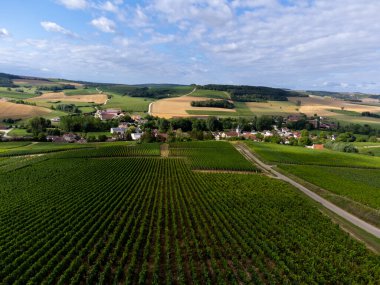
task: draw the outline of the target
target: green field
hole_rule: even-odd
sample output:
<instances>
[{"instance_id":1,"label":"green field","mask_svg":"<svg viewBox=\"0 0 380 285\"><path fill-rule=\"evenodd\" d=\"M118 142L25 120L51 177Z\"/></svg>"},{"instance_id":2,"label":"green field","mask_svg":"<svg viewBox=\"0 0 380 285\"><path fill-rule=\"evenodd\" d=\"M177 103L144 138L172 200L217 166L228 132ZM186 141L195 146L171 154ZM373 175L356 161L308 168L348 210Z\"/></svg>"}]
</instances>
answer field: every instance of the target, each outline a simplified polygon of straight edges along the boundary
<instances>
[{"instance_id":1,"label":"green field","mask_svg":"<svg viewBox=\"0 0 380 285\"><path fill-rule=\"evenodd\" d=\"M379 157L380 155L380 143L362 142L355 142L354 144L358 149L360 154L373 155Z\"/></svg>"},{"instance_id":2,"label":"green field","mask_svg":"<svg viewBox=\"0 0 380 285\"><path fill-rule=\"evenodd\" d=\"M363 168L380 168L380 158L357 154L349 153L337 152L325 149L326 150L316 150L300 147L272 144L247 142L248 145L263 159L271 164L293 164L308 165L333 166Z\"/></svg>"},{"instance_id":3,"label":"green field","mask_svg":"<svg viewBox=\"0 0 380 285\"><path fill-rule=\"evenodd\" d=\"M60 143L42 142L34 143L26 142L17 147L9 148L2 148L2 144L8 144L0 142L0 157L20 156L37 154L41 154L55 152L63 151L72 149L85 148L90 148L95 146L91 144L74 144ZM19 144L13 142L9 144Z\"/></svg>"},{"instance_id":4,"label":"green field","mask_svg":"<svg viewBox=\"0 0 380 285\"><path fill-rule=\"evenodd\" d=\"M10 136L15 137L32 136L32 134L27 132L27 130L25 129L14 129L7 134Z\"/></svg>"},{"instance_id":5,"label":"green field","mask_svg":"<svg viewBox=\"0 0 380 285\"><path fill-rule=\"evenodd\" d=\"M100 93L95 89L97 88L90 88L86 89L80 89L68 90L64 90L64 94L68 96L79 95L89 95L96 94Z\"/></svg>"},{"instance_id":6,"label":"green field","mask_svg":"<svg viewBox=\"0 0 380 285\"><path fill-rule=\"evenodd\" d=\"M0 98L2 97L14 99L26 99L38 96L34 94L35 88L34 89L18 88L11 88L11 91L8 91L6 87L0 87ZM25 92L20 92L14 91L17 89L21 89Z\"/></svg>"},{"instance_id":7,"label":"green field","mask_svg":"<svg viewBox=\"0 0 380 285\"><path fill-rule=\"evenodd\" d=\"M375 209L380 210L380 157L375 157L366 155L343 153L326 150L315 150L297 147L260 143L247 143L256 154L266 161L272 164L276 164L279 168L317 186L334 193Z\"/></svg>"},{"instance_id":8,"label":"green field","mask_svg":"<svg viewBox=\"0 0 380 285\"><path fill-rule=\"evenodd\" d=\"M229 142L223 142L208 141L204 142L171 143L169 147L169 155L173 157L187 157L191 169L204 170L223 170L246 171L257 171L257 168L244 158L240 154Z\"/></svg>"},{"instance_id":9,"label":"green field","mask_svg":"<svg viewBox=\"0 0 380 285\"><path fill-rule=\"evenodd\" d=\"M342 231L325 216L307 199L288 184L257 174L215 174L195 173L190 170L185 158L170 158L130 156L107 158L114 151L108 144L95 144L106 157L90 158L63 158L65 152L32 158L27 167L19 167L5 173L0 171L0 258L0 282L6 284L211 284L375 284L380 278L380 257L372 254L361 244ZM140 154L145 155L153 146L140 145ZM196 149L200 146L188 145L187 149ZM0 159L0 163L13 158ZM205 149L214 147L205 144ZM173 145L177 149L181 149L180 145Z\"/></svg>"},{"instance_id":10,"label":"green field","mask_svg":"<svg viewBox=\"0 0 380 285\"><path fill-rule=\"evenodd\" d=\"M123 110L124 111L133 113L134 112L141 113L145 112L144 113L148 112L149 104L155 100L148 98L133 97L127 96L122 96L114 94L112 94L112 98L108 100L107 104L103 107L108 108L119 108Z\"/></svg>"},{"instance_id":11,"label":"green field","mask_svg":"<svg viewBox=\"0 0 380 285\"><path fill-rule=\"evenodd\" d=\"M230 99L230 97L228 93L227 92L212 90L197 89L197 90L190 95L191 96L198 97L202 97L216 99Z\"/></svg>"}]
</instances>

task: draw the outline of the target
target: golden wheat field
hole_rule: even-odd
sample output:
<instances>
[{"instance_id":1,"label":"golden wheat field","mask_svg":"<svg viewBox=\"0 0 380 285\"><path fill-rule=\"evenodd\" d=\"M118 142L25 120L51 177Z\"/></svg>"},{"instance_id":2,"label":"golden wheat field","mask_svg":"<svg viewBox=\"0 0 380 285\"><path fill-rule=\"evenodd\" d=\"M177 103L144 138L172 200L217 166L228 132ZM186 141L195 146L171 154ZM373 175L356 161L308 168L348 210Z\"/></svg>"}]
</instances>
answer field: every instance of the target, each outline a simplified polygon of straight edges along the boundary
<instances>
[{"instance_id":1,"label":"golden wheat field","mask_svg":"<svg viewBox=\"0 0 380 285\"><path fill-rule=\"evenodd\" d=\"M188 96L183 96L181 97L169 98L156 101L156 102L152 103L151 108L151 115L166 118L179 117L183 117L198 116L196 115L191 115L186 112L188 110L217 111L228 112L237 112L233 109L218 108L196 107L192 107L191 104L192 101L202 101L209 100L209 98L196 97Z\"/></svg>"},{"instance_id":2,"label":"golden wheat field","mask_svg":"<svg viewBox=\"0 0 380 285\"><path fill-rule=\"evenodd\" d=\"M107 95L103 94L78 95L67 96L62 92L52 92L50 93L46 93L40 96L28 99L28 101L33 102L44 101L48 100L52 101L73 102L79 102L90 103L88 102L99 104L104 104L108 98Z\"/></svg>"}]
</instances>

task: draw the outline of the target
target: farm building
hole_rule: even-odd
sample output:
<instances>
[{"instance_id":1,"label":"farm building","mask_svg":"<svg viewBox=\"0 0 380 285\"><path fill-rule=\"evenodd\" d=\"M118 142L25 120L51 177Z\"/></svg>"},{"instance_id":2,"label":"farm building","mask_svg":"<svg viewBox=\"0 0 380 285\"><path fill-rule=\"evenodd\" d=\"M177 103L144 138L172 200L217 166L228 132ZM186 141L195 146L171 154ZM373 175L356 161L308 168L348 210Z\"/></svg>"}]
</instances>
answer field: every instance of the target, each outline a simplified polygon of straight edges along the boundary
<instances>
[{"instance_id":1,"label":"farm building","mask_svg":"<svg viewBox=\"0 0 380 285\"><path fill-rule=\"evenodd\" d=\"M122 127L118 127L116 128L111 128L110 132L112 133L110 134L118 134L120 135L125 133L126 129L127 128Z\"/></svg>"}]
</instances>

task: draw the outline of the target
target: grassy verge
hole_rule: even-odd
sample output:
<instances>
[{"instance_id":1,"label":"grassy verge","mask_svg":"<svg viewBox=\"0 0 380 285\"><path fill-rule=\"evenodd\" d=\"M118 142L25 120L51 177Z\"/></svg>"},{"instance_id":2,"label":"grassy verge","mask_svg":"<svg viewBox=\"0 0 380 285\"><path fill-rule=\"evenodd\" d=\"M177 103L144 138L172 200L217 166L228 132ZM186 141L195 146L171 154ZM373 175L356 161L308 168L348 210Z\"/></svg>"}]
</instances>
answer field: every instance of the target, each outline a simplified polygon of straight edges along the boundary
<instances>
[{"instance_id":1,"label":"grassy verge","mask_svg":"<svg viewBox=\"0 0 380 285\"><path fill-rule=\"evenodd\" d=\"M327 200L331 202L350 213L375 226L380 227L380 211L376 210L372 208L339 195L333 193L329 191L319 187L300 178L278 167L274 167L275 170L285 175L304 186L310 190L316 193Z\"/></svg>"}]
</instances>

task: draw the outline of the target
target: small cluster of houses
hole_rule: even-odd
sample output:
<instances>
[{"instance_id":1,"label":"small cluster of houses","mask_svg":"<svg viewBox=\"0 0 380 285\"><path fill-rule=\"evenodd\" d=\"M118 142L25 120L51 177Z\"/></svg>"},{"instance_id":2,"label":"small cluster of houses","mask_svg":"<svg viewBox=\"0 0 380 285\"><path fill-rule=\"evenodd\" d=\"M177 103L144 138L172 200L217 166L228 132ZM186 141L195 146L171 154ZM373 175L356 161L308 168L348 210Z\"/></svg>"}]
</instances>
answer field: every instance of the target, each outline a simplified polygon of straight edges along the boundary
<instances>
[{"instance_id":1,"label":"small cluster of houses","mask_svg":"<svg viewBox=\"0 0 380 285\"><path fill-rule=\"evenodd\" d=\"M122 109L108 109L104 110L97 110L94 116L97 118L101 119L102 121L106 120L110 120L119 118L125 115L121 110Z\"/></svg>"},{"instance_id":2,"label":"small cluster of houses","mask_svg":"<svg viewBox=\"0 0 380 285\"><path fill-rule=\"evenodd\" d=\"M57 143L87 143L87 141L79 136L75 134L71 133L67 133L61 136L48 136L47 135L46 140L49 141Z\"/></svg>"}]
</instances>

